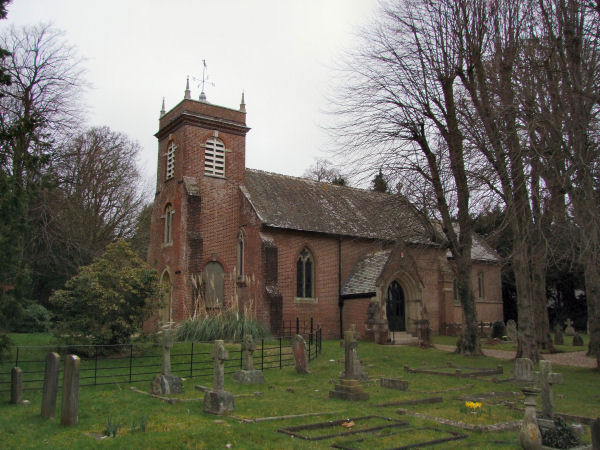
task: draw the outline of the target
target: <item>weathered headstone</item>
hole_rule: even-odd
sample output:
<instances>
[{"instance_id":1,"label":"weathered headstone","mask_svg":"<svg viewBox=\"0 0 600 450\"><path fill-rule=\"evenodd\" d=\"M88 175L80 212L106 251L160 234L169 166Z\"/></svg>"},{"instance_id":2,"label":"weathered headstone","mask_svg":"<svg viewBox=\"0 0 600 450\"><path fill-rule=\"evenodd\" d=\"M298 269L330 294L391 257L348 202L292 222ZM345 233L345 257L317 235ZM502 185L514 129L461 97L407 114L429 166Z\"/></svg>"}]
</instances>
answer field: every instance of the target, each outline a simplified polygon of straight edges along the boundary
<instances>
[{"instance_id":1,"label":"weathered headstone","mask_svg":"<svg viewBox=\"0 0 600 450\"><path fill-rule=\"evenodd\" d=\"M592 449L595 450L600 450L600 418L596 418L592 423L590 429L591 427L591 433Z\"/></svg>"},{"instance_id":2,"label":"weathered headstone","mask_svg":"<svg viewBox=\"0 0 600 450\"><path fill-rule=\"evenodd\" d=\"M233 377L235 381L244 384L260 384L265 382L262 371L253 369L253 354L256 348L256 346L251 335L244 335L241 347L242 355L242 370L236 372Z\"/></svg>"},{"instance_id":3,"label":"weathered headstone","mask_svg":"<svg viewBox=\"0 0 600 450\"><path fill-rule=\"evenodd\" d=\"M340 378L345 379L367 380L368 376L365 372L360 363L357 352L357 348L358 344L357 339L357 332L353 329L344 332L344 348L345 352L344 367L344 371L340 374Z\"/></svg>"},{"instance_id":4,"label":"weathered headstone","mask_svg":"<svg viewBox=\"0 0 600 450\"><path fill-rule=\"evenodd\" d=\"M20 367L14 367L11 371L11 393L10 404L18 404L22 403L23 387L23 373Z\"/></svg>"},{"instance_id":5,"label":"weathered headstone","mask_svg":"<svg viewBox=\"0 0 600 450\"><path fill-rule=\"evenodd\" d=\"M552 386L554 384L562 384L563 380L562 374L552 372L552 364L550 361L542 360L539 362L540 370L538 374L542 396L542 418L553 419L554 413L554 406Z\"/></svg>"},{"instance_id":6,"label":"weathered headstone","mask_svg":"<svg viewBox=\"0 0 600 450\"><path fill-rule=\"evenodd\" d=\"M356 333L353 329L344 332L344 345L345 355L344 366L345 370L340 375L340 382L335 385L335 389L329 392L329 397L350 400L369 400L369 394L363 390L359 383L359 378L364 379L368 378L366 374L360 365L356 350L357 346Z\"/></svg>"},{"instance_id":7,"label":"weathered headstone","mask_svg":"<svg viewBox=\"0 0 600 450\"><path fill-rule=\"evenodd\" d=\"M567 318L565 322L566 327L565 330L565 335L570 336L574 336L575 332L575 330L573 327L573 323L571 319L569 318Z\"/></svg>"},{"instance_id":8,"label":"weathered headstone","mask_svg":"<svg viewBox=\"0 0 600 450\"><path fill-rule=\"evenodd\" d=\"M576 332L572 340L572 346L583 346L584 344L583 338L582 338L580 334Z\"/></svg>"},{"instance_id":9,"label":"weathered headstone","mask_svg":"<svg viewBox=\"0 0 600 450\"><path fill-rule=\"evenodd\" d=\"M311 373L309 368L308 357L306 346L306 342L301 335L294 335L291 339L291 344L295 362L295 369L298 374L309 374Z\"/></svg>"},{"instance_id":10,"label":"weathered headstone","mask_svg":"<svg viewBox=\"0 0 600 450\"><path fill-rule=\"evenodd\" d=\"M563 345L564 343L563 333L562 328L558 322L555 326L554 331L554 344L557 345Z\"/></svg>"},{"instance_id":11,"label":"weathered headstone","mask_svg":"<svg viewBox=\"0 0 600 450\"><path fill-rule=\"evenodd\" d=\"M517 341L517 326L516 322L512 319L511 319L507 321L506 326L507 339L513 342Z\"/></svg>"},{"instance_id":12,"label":"weathered headstone","mask_svg":"<svg viewBox=\"0 0 600 450\"><path fill-rule=\"evenodd\" d=\"M534 368L533 363L530 359L526 358L516 358L515 361L514 374L515 380L518 384L523 385L531 384L535 381L534 374Z\"/></svg>"},{"instance_id":13,"label":"weathered headstone","mask_svg":"<svg viewBox=\"0 0 600 450\"><path fill-rule=\"evenodd\" d=\"M219 415L225 414L234 411L234 398L232 394L224 390L224 363L230 357L225 347L223 340L215 340L213 349L211 354L214 360L213 390L205 392L204 403L204 412Z\"/></svg>"},{"instance_id":14,"label":"weathered headstone","mask_svg":"<svg viewBox=\"0 0 600 450\"><path fill-rule=\"evenodd\" d=\"M408 389L408 381L395 378L381 378L380 381L380 385L381 387L393 389L405 391Z\"/></svg>"},{"instance_id":15,"label":"weathered headstone","mask_svg":"<svg viewBox=\"0 0 600 450\"><path fill-rule=\"evenodd\" d=\"M56 352L51 352L47 354L46 360L42 399L41 414L44 418L51 418L55 417L58 386L59 373L60 365L60 357Z\"/></svg>"},{"instance_id":16,"label":"weathered headstone","mask_svg":"<svg viewBox=\"0 0 600 450\"><path fill-rule=\"evenodd\" d=\"M536 396L539 391L539 389L531 387L524 387L521 390L525 396L525 413L520 430L520 435L519 435L521 447L527 450L536 450L542 448L542 438L540 430L537 424L536 413Z\"/></svg>"},{"instance_id":17,"label":"weathered headstone","mask_svg":"<svg viewBox=\"0 0 600 450\"><path fill-rule=\"evenodd\" d=\"M151 393L158 395L163 395L183 393L183 385L180 377L171 374L171 367L170 354L174 341L173 334L169 323L161 332L162 363L161 374L154 377L151 384Z\"/></svg>"},{"instance_id":18,"label":"weathered headstone","mask_svg":"<svg viewBox=\"0 0 600 450\"><path fill-rule=\"evenodd\" d=\"M65 359L64 373L63 378L62 399L61 424L70 426L78 424L78 403L79 385L80 363L80 358L75 355L68 355Z\"/></svg>"}]
</instances>

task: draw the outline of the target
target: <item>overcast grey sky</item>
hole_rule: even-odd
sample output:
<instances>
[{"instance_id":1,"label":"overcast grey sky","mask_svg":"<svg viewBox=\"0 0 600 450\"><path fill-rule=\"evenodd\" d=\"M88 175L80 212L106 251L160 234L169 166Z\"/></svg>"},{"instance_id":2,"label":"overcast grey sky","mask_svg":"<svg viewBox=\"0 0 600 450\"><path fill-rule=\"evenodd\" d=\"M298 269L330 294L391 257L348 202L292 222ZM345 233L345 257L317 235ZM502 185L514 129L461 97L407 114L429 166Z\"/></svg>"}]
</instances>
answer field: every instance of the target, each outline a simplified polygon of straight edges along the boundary
<instances>
[{"instance_id":1,"label":"overcast grey sky","mask_svg":"<svg viewBox=\"0 0 600 450\"><path fill-rule=\"evenodd\" d=\"M201 78L203 58L207 63L210 84L205 89L209 102L237 109L244 89L247 107L247 124L252 128L247 137L247 167L299 176L327 147L326 135L320 127L335 60L354 45L357 26L369 22L377 6L376 0L128 0L14 0L9 6L7 19L0 23L0 28L47 22L66 32L66 38L86 59L87 77L92 87L86 97L90 110L88 125L105 125L125 133L142 145L141 166L146 177L154 184L157 146L153 135L157 130L159 111L164 96L167 111L183 99L186 76ZM201 93L196 82L191 79L193 99Z\"/></svg>"}]
</instances>

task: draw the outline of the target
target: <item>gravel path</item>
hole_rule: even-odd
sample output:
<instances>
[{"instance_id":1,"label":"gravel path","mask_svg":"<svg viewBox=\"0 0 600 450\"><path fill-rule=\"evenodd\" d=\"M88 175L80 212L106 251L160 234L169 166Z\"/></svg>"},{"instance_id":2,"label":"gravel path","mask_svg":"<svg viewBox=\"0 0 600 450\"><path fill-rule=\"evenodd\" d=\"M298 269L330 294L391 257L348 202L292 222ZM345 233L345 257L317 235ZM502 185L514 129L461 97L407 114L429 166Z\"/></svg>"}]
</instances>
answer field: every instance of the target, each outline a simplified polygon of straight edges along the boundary
<instances>
[{"instance_id":1,"label":"gravel path","mask_svg":"<svg viewBox=\"0 0 600 450\"><path fill-rule=\"evenodd\" d=\"M542 358L556 364L569 366L589 368L596 368L596 359L586 356L586 351L579 351L577 352L560 353L550 354L543 354ZM514 359L516 355L516 351L511 351L491 349L483 349L484 355L500 359ZM451 352L455 351L457 347L450 345L434 345L435 348L441 350Z\"/></svg>"}]
</instances>

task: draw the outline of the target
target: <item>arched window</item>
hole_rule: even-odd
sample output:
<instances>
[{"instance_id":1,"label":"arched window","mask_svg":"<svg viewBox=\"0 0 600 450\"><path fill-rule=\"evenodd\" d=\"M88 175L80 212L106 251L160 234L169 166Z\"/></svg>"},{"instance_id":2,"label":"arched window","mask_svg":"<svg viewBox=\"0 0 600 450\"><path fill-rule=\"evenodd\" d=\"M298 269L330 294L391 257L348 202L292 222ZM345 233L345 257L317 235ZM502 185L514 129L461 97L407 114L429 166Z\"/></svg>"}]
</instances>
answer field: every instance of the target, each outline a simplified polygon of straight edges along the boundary
<instances>
[{"instance_id":1,"label":"arched window","mask_svg":"<svg viewBox=\"0 0 600 450\"><path fill-rule=\"evenodd\" d=\"M224 270L220 263L216 262L211 262L207 264L203 273L203 279L205 299L207 308L216 308L223 305L224 293Z\"/></svg>"},{"instance_id":2,"label":"arched window","mask_svg":"<svg viewBox=\"0 0 600 450\"><path fill-rule=\"evenodd\" d=\"M314 266L313 259L309 251L305 248L300 253L297 260L297 297L302 298L312 298L314 295Z\"/></svg>"},{"instance_id":3,"label":"arched window","mask_svg":"<svg viewBox=\"0 0 600 450\"><path fill-rule=\"evenodd\" d=\"M172 243L172 219L174 212L173 208L172 208L171 204L167 204L164 211L164 244L168 244Z\"/></svg>"},{"instance_id":4,"label":"arched window","mask_svg":"<svg viewBox=\"0 0 600 450\"><path fill-rule=\"evenodd\" d=\"M225 176L225 146L222 140L215 137L212 137L207 140L205 147L205 174L214 176L223 177Z\"/></svg>"},{"instance_id":5,"label":"arched window","mask_svg":"<svg viewBox=\"0 0 600 450\"><path fill-rule=\"evenodd\" d=\"M244 274L244 235L242 231L238 232L237 245L237 265L236 267L238 280L242 278Z\"/></svg>"},{"instance_id":6,"label":"arched window","mask_svg":"<svg viewBox=\"0 0 600 450\"><path fill-rule=\"evenodd\" d=\"M161 275L160 284L162 291L162 306L159 312L159 319L161 324L166 324L172 321L172 286L169 273L166 268Z\"/></svg>"},{"instance_id":7,"label":"arched window","mask_svg":"<svg viewBox=\"0 0 600 450\"><path fill-rule=\"evenodd\" d=\"M168 145L166 157L166 171L165 178L166 180L170 179L174 177L175 157L175 151L177 147L171 139Z\"/></svg>"}]
</instances>

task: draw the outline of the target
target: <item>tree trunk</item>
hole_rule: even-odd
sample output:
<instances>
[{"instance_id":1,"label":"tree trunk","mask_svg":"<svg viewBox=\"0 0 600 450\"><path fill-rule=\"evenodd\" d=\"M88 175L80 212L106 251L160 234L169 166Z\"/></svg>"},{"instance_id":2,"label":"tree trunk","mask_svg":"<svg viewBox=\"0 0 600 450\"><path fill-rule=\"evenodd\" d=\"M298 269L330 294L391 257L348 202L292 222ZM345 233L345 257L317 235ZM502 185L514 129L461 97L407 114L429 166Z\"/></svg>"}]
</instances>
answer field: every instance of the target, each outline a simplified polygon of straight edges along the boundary
<instances>
[{"instance_id":1,"label":"tree trunk","mask_svg":"<svg viewBox=\"0 0 600 450\"><path fill-rule=\"evenodd\" d=\"M462 328L461 335L457 343L457 352L466 355L481 355L482 353L478 332L476 308L473 296L472 281L472 273L471 275L472 264L470 260L466 262L466 258L460 258L464 261L457 261L457 285L462 308Z\"/></svg>"}]
</instances>

